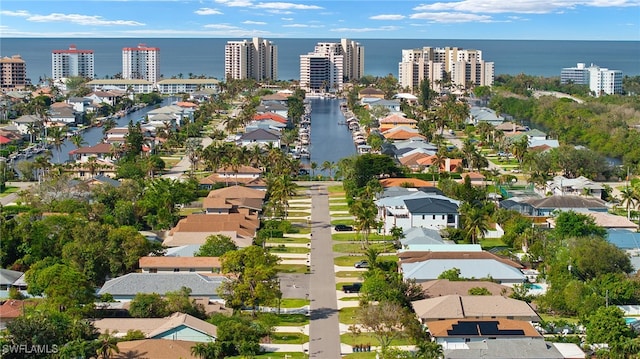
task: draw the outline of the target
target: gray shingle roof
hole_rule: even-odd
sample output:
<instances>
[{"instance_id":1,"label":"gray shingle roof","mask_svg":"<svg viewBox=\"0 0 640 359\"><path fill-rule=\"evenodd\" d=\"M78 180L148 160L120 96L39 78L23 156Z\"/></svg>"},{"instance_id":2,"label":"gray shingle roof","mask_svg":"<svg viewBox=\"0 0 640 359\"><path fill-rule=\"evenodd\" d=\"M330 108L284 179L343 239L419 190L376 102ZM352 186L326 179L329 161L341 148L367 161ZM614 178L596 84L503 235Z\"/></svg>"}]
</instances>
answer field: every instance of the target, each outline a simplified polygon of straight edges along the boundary
<instances>
[{"instance_id":1,"label":"gray shingle roof","mask_svg":"<svg viewBox=\"0 0 640 359\"><path fill-rule=\"evenodd\" d=\"M217 296L217 289L225 279L224 277L209 277L196 273L171 273L167 274L159 273L131 273L107 281L98 292L99 295L108 293L114 296L133 296L138 293L156 293L163 295L168 292L180 290L183 286L192 289L191 296Z\"/></svg>"},{"instance_id":2,"label":"gray shingle roof","mask_svg":"<svg viewBox=\"0 0 640 359\"><path fill-rule=\"evenodd\" d=\"M418 281L433 280L437 279L442 272L455 268L460 269L460 276L464 278L486 278L490 277L497 281L523 282L525 277L520 270L493 259L432 259L427 261L401 264L402 271L406 279L414 278Z\"/></svg>"},{"instance_id":3,"label":"gray shingle roof","mask_svg":"<svg viewBox=\"0 0 640 359\"><path fill-rule=\"evenodd\" d=\"M427 197L425 198L415 199L411 199L405 200L406 208L412 213L458 213L458 205L444 199L432 198Z\"/></svg>"},{"instance_id":4,"label":"gray shingle roof","mask_svg":"<svg viewBox=\"0 0 640 359\"><path fill-rule=\"evenodd\" d=\"M450 359L477 358L483 357L492 358L502 358L527 359L531 358L542 359L560 359L564 357L554 346L541 339L531 338L520 339L512 338L507 339L495 339L479 342L467 343L468 349L463 349L445 350L445 357Z\"/></svg>"}]
</instances>

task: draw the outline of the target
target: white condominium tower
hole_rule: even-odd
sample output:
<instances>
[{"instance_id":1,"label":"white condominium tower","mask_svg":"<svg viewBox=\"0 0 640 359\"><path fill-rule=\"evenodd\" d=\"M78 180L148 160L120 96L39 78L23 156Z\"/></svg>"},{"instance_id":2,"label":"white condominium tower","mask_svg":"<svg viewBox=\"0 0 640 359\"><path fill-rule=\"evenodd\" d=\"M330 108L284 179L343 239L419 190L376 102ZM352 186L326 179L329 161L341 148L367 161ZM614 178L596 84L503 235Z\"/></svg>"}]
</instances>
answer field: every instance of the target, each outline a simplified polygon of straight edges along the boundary
<instances>
[{"instance_id":1,"label":"white condominium tower","mask_svg":"<svg viewBox=\"0 0 640 359\"><path fill-rule=\"evenodd\" d=\"M590 91L597 97L603 94L622 94L622 81L623 75L622 71L616 70L610 70L606 68L600 68L599 66L592 64L587 68L584 63L578 63L576 67L567 68L563 68L561 72L561 83L564 84L571 83L581 85L589 85Z\"/></svg>"},{"instance_id":2,"label":"white condominium tower","mask_svg":"<svg viewBox=\"0 0 640 359\"><path fill-rule=\"evenodd\" d=\"M277 68L278 64L277 57L277 46L270 41L256 37L250 41L246 40L240 41L228 41L225 47L225 79L245 79L250 78L258 81L271 80L277 80Z\"/></svg>"},{"instance_id":3,"label":"white condominium tower","mask_svg":"<svg viewBox=\"0 0 640 359\"><path fill-rule=\"evenodd\" d=\"M160 49L155 47L148 47L144 44L139 44L138 47L129 47L123 48L122 55L122 79L143 79L156 84L160 76L159 63L159 55Z\"/></svg>"},{"instance_id":4,"label":"white condominium tower","mask_svg":"<svg viewBox=\"0 0 640 359\"><path fill-rule=\"evenodd\" d=\"M423 80L427 79L434 90L440 90L442 85L448 74L452 84L460 87L481 86L492 86L494 79L494 63L482 60L482 50L465 49L454 47L437 48L429 47L424 47L420 49L410 49L402 50L402 60L399 64L399 85L414 92Z\"/></svg>"},{"instance_id":5,"label":"white condominium tower","mask_svg":"<svg viewBox=\"0 0 640 359\"><path fill-rule=\"evenodd\" d=\"M81 76L82 77L92 79L95 77L94 61L94 50L78 50L75 45L70 45L68 49L64 50L52 50L52 78L56 79Z\"/></svg>"},{"instance_id":6,"label":"white condominium tower","mask_svg":"<svg viewBox=\"0 0 640 359\"><path fill-rule=\"evenodd\" d=\"M335 92L343 90L343 82L360 79L364 73L364 47L353 41L346 39L341 39L341 43L323 42L317 44L314 51L305 55L300 55L300 86L307 91L314 92Z\"/></svg>"}]
</instances>

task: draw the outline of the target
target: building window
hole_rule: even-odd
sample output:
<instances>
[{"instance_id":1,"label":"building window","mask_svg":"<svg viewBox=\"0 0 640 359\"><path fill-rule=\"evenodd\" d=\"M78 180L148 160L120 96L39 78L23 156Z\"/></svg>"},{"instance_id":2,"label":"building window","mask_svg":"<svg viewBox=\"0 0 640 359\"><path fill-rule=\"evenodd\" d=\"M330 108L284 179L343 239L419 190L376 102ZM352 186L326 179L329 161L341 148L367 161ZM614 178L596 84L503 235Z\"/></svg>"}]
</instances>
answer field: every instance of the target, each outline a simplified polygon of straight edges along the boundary
<instances>
[{"instance_id":1,"label":"building window","mask_svg":"<svg viewBox=\"0 0 640 359\"><path fill-rule=\"evenodd\" d=\"M189 272L195 272L195 268L190 268Z\"/></svg>"},{"instance_id":2,"label":"building window","mask_svg":"<svg viewBox=\"0 0 640 359\"><path fill-rule=\"evenodd\" d=\"M150 268L149 271L149 273L157 273L157 268Z\"/></svg>"},{"instance_id":3,"label":"building window","mask_svg":"<svg viewBox=\"0 0 640 359\"><path fill-rule=\"evenodd\" d=\"M178 268L174 268L173 272L180 272L180 269Z\"/></svg>"},{"instance_id":4,"label":"building window","mask_svg":"<svg viewBox=\"0 0 640 359\"><path fill-rule=\"evenodd\" d=\"M433 215L432 216L432 220L435 220L435 217L437 216Z\"/></svg>"}]
</instances>

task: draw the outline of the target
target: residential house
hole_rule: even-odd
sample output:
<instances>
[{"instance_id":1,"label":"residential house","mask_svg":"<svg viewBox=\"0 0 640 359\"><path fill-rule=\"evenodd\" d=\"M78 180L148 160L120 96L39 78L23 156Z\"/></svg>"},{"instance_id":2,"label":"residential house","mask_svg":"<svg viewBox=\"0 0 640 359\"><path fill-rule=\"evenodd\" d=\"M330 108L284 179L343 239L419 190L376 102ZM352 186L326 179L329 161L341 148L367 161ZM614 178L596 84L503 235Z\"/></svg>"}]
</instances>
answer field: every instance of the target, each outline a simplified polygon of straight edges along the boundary
<instances>
[{"instance_id":1,"label":"residential house","mask_svg":"<svg viewBox=\"0 0 640 359\"><path fill-rule=\"evenodd\" d=\"M517 211L524 215L531 216L551 216L556 211L569 211L584 212L588 211L599 212L607 212L608 208L605 201L598 198L569 195L560 196L555 195L543 198L528 198L514 197L500 202L500 208L512 209Z\"/></svg>"},{"instance_id":2,"label":"residential house","mask_svg":"<svg viewBox=\"0 0 640 359\"><path fill-rule=\"evenodd\" d=\"M120 183L114 179L117 175L117 166L109 159L100 158L93 156L84 157L64 167L63 171L71 174L73 178L90 181L95 184L98 182L105 182L109 181L109 184Z\"/></svg>"},{"instance_id":3,"label":"residential house","mask_svg":"<svg viewBox=\"0 0 640 359\"><path fill-rule=\"evenodd\" d=\"M361 100L364 98L373 98L384 99L385 95L384 91L381 90L373 87L367 87L363 89L358 93L359 100Z\"/></svg>"},{"instance_id":4,"label":"residential house","mask_svg":"<svg viewBox=\"0 0 640 359\"><path fill-rule=\"evenodd\" d=\"M15 125L20 134L24 136L28 136L31 134L30 131L33 127L43 123L45 121L42 117L34 115L23 115L15 119L10 122Z\"/></svg>"},{"instance_id":5,"label":"residential house","mask_svg":"<svg viewBox=\"0 0 640 359\"><path fill-rule=\"evenodd\" d=\"M253 116L253 121L270 120L278 122L286 125L288 122L286 115L284 116L277 113L271 112L267 112L263 113L259 113Z\"/></svg>"},{"instance_id":6,"label":"residential house","mask_svg":"<svg viewBox=\"0 0 640 359\"><path fill-rule=\"evenodd\" d=\"M596 225L605 229L618 230L637 231L639 226L635 223L623 216L616 215L604 212L586 211L588 212L579 212L580 214L584 214L589 216L593 218ZM546 220L550 225L551 229L555 227L555 220L553 217Z\"/></svg>"},{"instance_id":7,"label":"residential house","mask_svg":"<svg viewBox=\"0 0 640 359\"><path fill-rule=\"evenodd\" d=\"M380 131L383 132L395 128L399 126L406 126L410 128L416 128L416 126L418 121L414 119L407 118L400 114L394 113L384 118L380 119L379 122L380 126L379 127Z\"/></svg>"},{"instance_id":8,"label":"residential house","mask_svg":"<svg viewBox=\"0 0 640 359\"><path fill-rule=\"evenodd\" d=\"M403 249L407 249L414 245L434 244L439 245L446 244L454 244L452 241L444 240L441 236L438 230L435 230L431 228L413 227L405 231L402 238L399 240L401 245Z\"/></svg>"},{"instance_id":9,"label":"residential house","mask_svg":"<svg viewBox=\"0 0 640 359\"><path fill-rule=\"evenodd\" d=\"M540 322L541 319L534 309L526 302L499 295L495 296L463 295L447 295L442 296L413 301L412 306L418 318L423 324L427 324L431 330L431 324L439 322L443 325L447 323L451 324L450 320L489 320L502 319L532 322Z\"/></svg>"},{"instance_id":10,"label":"residential house","mask_svg":"<svg viewBox=\"0 0 640 359\"><path fill-rule=\"evenodd\" d=\"M123 96L122 92L110 91L95 91L84 97L91 99L94 105L105 103L113 107L117 102L119 98Z\"/></svg>"},{"instance_id":11,"label":"residential house","mask_svg":"<svg viewBox=\"0 0 640 359\"><path fill-rule=\"evenodd\" d=\"M54 122L68 124L74 124L78 122L81 118L79 113L74 110L73 106L65 103L55 103L50 106L49 113L49 121Z\"/></svg>"},{"instance_id":12,"label":"residential house","mask_svg":"<svg viewBox=\"0 0 640 359\"><path fill-rule=\"evenodd\" d=\"M180 126L192 122L194 110L190 108L181 107L177 105L168 105L152 110L147 113L148 124L157 128L163 128L167 122L171 124L173 130L176 126Z\"/></svg>"},{"instance_id":13,"label":"residential house","mask_svg":"<svg viewBox=\"0 0 640 359\"><path fill-rule=\"evenodd\" d=\"M210 300L221 300L216 290L226 278L219 276L206 276L199 273L191 272L178 272L176 273L131 273L108 280L104 284L98 292L98 295L111 294L116 301L130 301L139 293L151 294L156 293L163 296L168 292L178 291L183 287L191 288L191 296L196 297L204 297Z\"/></svg>"},{"instance_id":14,"label":"residential house","mask_svg":"<svg viewBox=\"0 0 640 359\"><path fill-rule=\"evenodd\" d=\"M281 146L280 140L281 134L276 131L261 129L262 128L249 132L247 132L241 135L237 143L240 146L244 146L249 147L256 146L265 147L271 145L278 148Z\"/></svg>"},{"instance_id":15,"label":"residential house","mask_svg":"<svg viewBox=\"0 0 640 359\"><path fill-rule=\"evenodd\" d=\"M3 302L0 306L0 330L6 329L7 324L17 318L25 314L26 307L36 307L37 302L26 301L22 300L8 299Z\"/></svg>"},{"instance_id":16,"label":"residential house","mask_svg":"<svg viewBox=\"0 0 640 359\"><path fill-rule=\"evenodd\" d=\"M284 104L279 102L273 101L265 101L263 100L260 105L256 108L256 112L260 114L274 113L283 118L287 120L288 114L288 107L285 102Z\"/></svg>"},{"instance_id":17,"label":"residential house","mask_svg":"<svg viewBox=\"0 0 640 359\"><path fill-rule=\"evenodd\" d=\"M264 200L266 196L266 192L265 191L249 188L242 186L235 185L210 191L208 195L209 198L214 198L237 199L250 198Z\"/></svg>"},{"instance_id":18,"label":"residential house","mask_svg":"<svg viewBox=\"0 0 640 359\"><path fill-rule=\"evenodd\" d=\"M250 166L242 165L236 168L228 166L220 168L214 173L200 180L199 185L201 189L210 189L219 184L223 184L226 186L234 185L236 186L240 185L255 189L266 190L266 182L261 178L262 170Z\"/></svg>"},{"instance_id":19,"label":"residential house","mask_svg":"<svg viewBox=\"0 0 640 359\"><path fill-rule=\"evenodd\" d=\"M164 257L194 257L195 253L199 251L201 245L197 244L198 245L186 245L175 247L170 247L165 250Z\"/></svg>"},{"instance_id":20,"label":"residential house","mask_svg":"<svg viewBox=\"0 0 640 359\"><path fill-rule=\"evenodd\" d=\"M245 132L249 132L253 131L257 129L274 130L280 132L284 130L287 126L286 124L270 119L264 119L262 120L254 120L245 125Z\"/></svg>"},{"instance_id":21,"label":"residential house","mask_svg":"<svg viewBox=\"0 0 640 359\"><path fill-rule=\"evenodd\" d=\"M0 268L0 291L8 291L10 287L15 287L17 282L23 280L24 276L23 272Z\"/></svg>"},{"instance_id":22,"label":"residential house","mask_svg":"<svg viewBox=\"0 0 640 359\"><path fill-rule=\"evenodd\" d=\"M115 359L130 359L134 358L139 359L147 358L160 359L173 359L177 358L186 359L198 359L202 357L192 354L192 348L198 343L189 341L177 340L151 339L146 339L142 340L124 341L117 342L118 352L111 354L110 358Z\"/></svg>"},{"instance_id":23,"label":"residential house","mask_svg":"<svg viewBox=\"0 0 640 359\"><path fill-rule=\"evenodd\" d=\"M555 176L552 181L547 181L543 194L549 193L560 196L566 195L583 196L589 196L597 198L602 198L602 194L605 187L583 176L571 179L561 176Z\"/></svg>"},{"instance_id":24,"label":"residential house","mask_svg":"<svg viewBox=\"0 0 640 359\"><path fill-rule=\"evenodd\" d=\"M106 318L95 320L92 323L100 333L104 333L108 332L117 337L122 337L132 330L139 330L149 339L161 339L173 341L212 342L216 340L217 334L217 327L205 321L192 316L188 314L176 312L169 316L164 318Z\"/></svg>"},{"instance_id":25,"label":"residential house","mask_svg":"<svg viewBox=\"0 0 640 359\"><path fill-rule=\"evenodd\" d=\"M411 188L432 187L434 182L431 182L415 178L405 178L396 177L392 178L386 178L379 180L379 181L383 188L400 187L407 188Z\"/></svg>"},{"instance_id":26,"label":"residential house","mask_svg":"<svg viewBox=\"0 0 640 359\"><path fill-rule=\"evenodd\" d=\"M438 279L441 274L448 270L459 269L461 278L471 279L490 278L497 283L512 284L520 284L526 282L526 277L521 270L524 266L515 262L484 251L480 252L474 251L467 252L459 251L425 251L421 252L413 251L399 252L400 264L400 269L405 279L415 279L418 283Z\"/></svg>"},{"instance_id":27,"label":"residential house","mask_svg":"<svg viewBox=\"0 0 640 359\"><path fill-rule=\"evenodd\" d=\"M413 227L422 227L435 229L437 230L450 227L458 228L459 224L459 217L458 208L461 202L444 196L420 191L409 195L393 197L387 197L376 200L376 205L378 208L378 218L382 223L382 230L386 233L390 233L392 227L397 227L401 228L405 231Z\"/></svg>"},{"instance_id":28,"label":"residential house","mask_svg":"<svg viewBox=\"0 0 640 359\"><path fill-rule=\"evenodd\" d=\"M500 116L493 110L489 108L483 107L471 106L469 112L469 118L468 123L472 124L476 126L481 122L486 122L494 126L498 126L503 123L504 119Z\"/></svg>"},{"instance_id":29,"label":"residential house","mask_svg":"<svg viewBox=\"0 0 640 359\"><path fill-rule=\"evenodd\" d=\"M390 129L386 131L382 132L382 134L385 138L385 139L394 141L399 140L422 139L426 139L426 137L420 134L418 130L405 125L400 125L402 126L397 126Z\"/></svg>"},{"instance_id":30,"label":"residential house","mask_svg":"<svg viewBox=\"0 0 640 359\"><path fill-rule=\"evenodd\" d=\"M70 158L75 161L86 162L89 158L94 157L98 159L103 160L112 161L115 155L114 151L114 147L110 144L106 143L99 143L93 146L88 146L82 147L69 151Z\"/></svg>"},{"instance_id":31,"label":"residential house","mask_svg":"<svg viewBox=\"0 0 640 359\"><path fill-rule=\"evenodd\" d=\"M388 100L376 98L364 98L361 102L366 104L370 110L374 108L374 107L379 106L388 110L392 113L401 113L401 101L397 99Z\"/></svg>"},{"instance_id":32,"label":"residential house","mask_svg":"<svg viewBox=\"0 0 640 359\"><path fill-rule=\"evenodd\" d=\"M186 257L164 256L147 256L139 258L139 266L143 274L144 273L167 273L190 272L199 273L205 275L219 275L221 271L221 264L218 257Z\"/></svg>"},{"instance_id":33,"label":"residential house","mask_svg":"<svg viewBox=\"0 0 640 359\"><path fill-rule=\"evenodd\" d=\"M250 215L248 210L243 209L238 213L232 213L216 215L206 214L192 214L180 220L171 230L162 244L167 247L173 247L192 244L197 244L202 245L210 235L217 234L225 235L231 238L238 247L246 247L252 244L260 224L259 219L257 215Z\"/></svg>"},{"instance_id":34,"label":"residential house","mask_svg":"<svg viewBox=\"0 0 640 359\"><path fill-rule=\"evenodd\" d=\"M74 111L78 112L79 113L91 112L95 109L92 105L93 101L89 98L83 97L70 97L70 98L66 100L66 103L72 106Z\"/></svg>"},{"instance_id":35,"label":"residential house","mask_svg":"<svg viewBox=\"0 0 640 359\"><path fill-rule=\"evenodd\" d=\"M435 298L444 296L455 295L464 296L469 295L469 291L473 288L483 288L490 292L492 296L508 296L513 292L512 288L489 281L451 281L447 279L439 279L420 283L426 298Z\"/></svg>"},{"instance_id":36,"label":"residential house","mask_svg":"<svg viewBox=\"0 0 640 359\"><path fill-rule=\"evenodd\" d=\"M523 328L512 327L503 321L498 324L498 332L515 330L522 331L523 336L514 336L510 335L505 338L504 335L496 336L485 336L477 337L473 335L452 337L443 336L441 341L447 340L447 347L451 349L444 349L444 359L489 358L532 359L556 359L585 358L584 354L576 344L570 344L572 350L566 354L559 350L558 344L564 345L568 343L557 343L547 342L542 338L538 337L528 336L533 334L526 324L521 324ZM582 353L582 356L575 357L576 350ZM466 343L461 343L463 338Z\"/></svg>"}]
</instances>

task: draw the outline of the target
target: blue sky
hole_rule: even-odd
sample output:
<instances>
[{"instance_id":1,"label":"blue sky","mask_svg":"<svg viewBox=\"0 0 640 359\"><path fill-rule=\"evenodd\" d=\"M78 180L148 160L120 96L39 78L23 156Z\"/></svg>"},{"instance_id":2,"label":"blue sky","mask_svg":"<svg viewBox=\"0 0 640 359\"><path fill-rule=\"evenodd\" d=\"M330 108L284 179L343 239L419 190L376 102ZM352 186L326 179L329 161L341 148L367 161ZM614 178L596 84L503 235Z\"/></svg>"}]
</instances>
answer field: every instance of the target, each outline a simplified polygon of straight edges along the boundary
<instances>
[{"instance_id":1,"label":"blue sky","mask_svg":"<svg viewBox=\"0 0 640 359\"><path fill-rule=\"evenodd\" d=\"M0 4L0 37L134 37L138 38L161 37L201 37L240 38L257 36L267 38L348 38L501 39L582 40L640 40L640 0L462 0L446 1L311 0L299 1L208 0L207 1L137 0L100 1L88 0L57 1L3 0Z\"/></svg>"}]
</instances>

